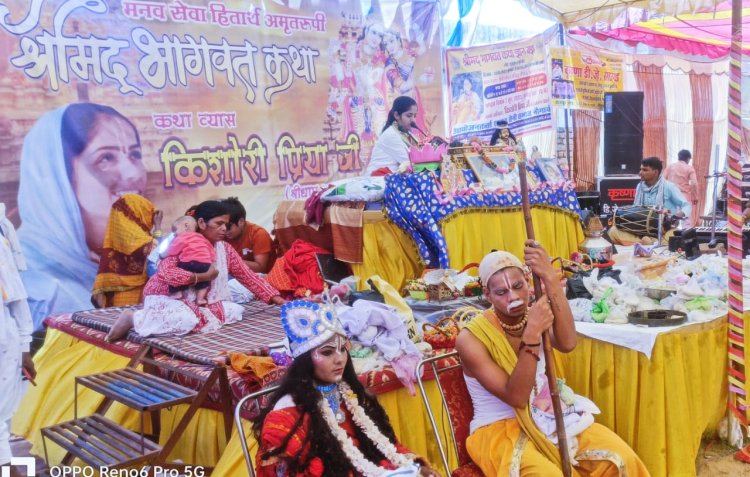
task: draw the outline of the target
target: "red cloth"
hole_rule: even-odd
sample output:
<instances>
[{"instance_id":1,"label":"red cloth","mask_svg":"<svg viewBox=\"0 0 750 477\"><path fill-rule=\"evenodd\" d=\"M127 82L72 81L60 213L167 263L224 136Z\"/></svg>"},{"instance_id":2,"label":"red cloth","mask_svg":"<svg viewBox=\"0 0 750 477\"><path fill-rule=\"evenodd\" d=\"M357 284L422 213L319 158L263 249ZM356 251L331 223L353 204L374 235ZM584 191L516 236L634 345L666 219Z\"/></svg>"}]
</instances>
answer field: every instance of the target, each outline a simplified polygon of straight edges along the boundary
<instances>
[{"instance_id":1,"label":"red cloth","mask_svg":"<svg viewBox=\"0 0 750 477\"><path fill-rule=\"evenodd\" d=\"M256 455L256 472L259 477L277 477L277 471L287 469L279 468L280 460L296 455L302 448L309 424L309 415L304 415L302 424L289 440L284 451L275 460L271 459L267 462L263 462L261 456L266 452L280 447L283 441L297 422L301 411L294 407L288 407L271 411L265 418L260 438L260 448ZM313 458L305 471L294 477L320 477L325 474L322 461L318 458ZM356 446L359 446L354 434L354 425L350 414L347 409L341 407L346 419L341 425ZM396 450L403 455L411 453L408 449L395 441ZM391 470L397 468L386 459L376 464ZM287 473L283 475L291 475Z\"/></svg>"},{"instance_id":2,"label":"red cloth","mask_svg":"<svg viewBox=\"0 0 750 477\"><path fill-rule=\"evenodd\" d=\"M302 240L296 240L288 251L284 255L284 271L295 290L302 288L306 290L310 290L314 295L322 292L324 287L324 282L319 269L315 256L316 253L320 253L329 254L330 252Z\"/></svg>"},{"instance_id":3,"label":"red cloth","mask_svg":"<svg viewBox=\"0 0 750 477\"><path fill-rule=\"evenodd\" d=\"M295 288L284 270L285 266L285 260L282 255L275 263L269 272L266 278L271 285L281 292L287 292L291 293L295 291Z\"/></svg>"},{"instance_id":4,"label":"red cloth","mask_svg":"<svg viewBox=\"0 0 750 477\"><path fill-rule=\"evenodd\" d=\"M177 235L170 244L167 251L167 256L177 256L180 262L190 262L192 261L204 263L212 263L216 261L216 255L214 247L208 239L201 234L196 232L184 232Z\"/></svg>"},{"instance_id":5,"label":"red cloth","mask_svg":"<svg viewBox=\"0 0 750 477\"><path fill-rule=\"evenodd\" d=\"M393 172L390 168L386 167L382 167L373 171L370 175L371 177L385 176L389 174L392 174Z\"/></svg>"}]
</instances>

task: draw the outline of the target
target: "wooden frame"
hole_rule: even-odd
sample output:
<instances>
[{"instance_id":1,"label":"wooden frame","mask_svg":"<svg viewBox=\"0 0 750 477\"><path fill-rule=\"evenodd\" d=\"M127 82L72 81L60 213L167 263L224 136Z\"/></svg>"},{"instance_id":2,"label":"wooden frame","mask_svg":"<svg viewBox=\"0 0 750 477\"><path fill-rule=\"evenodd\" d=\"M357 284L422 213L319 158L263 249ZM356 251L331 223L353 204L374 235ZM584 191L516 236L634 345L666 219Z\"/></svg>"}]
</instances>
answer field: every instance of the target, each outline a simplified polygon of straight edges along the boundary
<instances>
[{"instance_id":1,"label":"wooden frame","mask_svg":"<svg viewBox=\"0 0 750 477\"><path fill-rule=\"evenodd\" d=\"M555 183L567 180L568 179L559 164L557 158L542 158L537 160L537 167L543 175L543 179L547 182Z\"/></svg>"},{"instance_id":2,"label":"wooden frame","mask_svg":"<svg viewBox=\"0 0 750 477\"><path fill-rule=\"evenodd\" d=\"M495 152L484 152L487 158L499 167L512 170L504 175L488 165L479 153L473 152L464 154L465 160L474 173L478 180L486 189L503 192L511 191L520 186L520 181L517 167L515 167L516 156L515 153Z\"/></svg>"}]
</instances>

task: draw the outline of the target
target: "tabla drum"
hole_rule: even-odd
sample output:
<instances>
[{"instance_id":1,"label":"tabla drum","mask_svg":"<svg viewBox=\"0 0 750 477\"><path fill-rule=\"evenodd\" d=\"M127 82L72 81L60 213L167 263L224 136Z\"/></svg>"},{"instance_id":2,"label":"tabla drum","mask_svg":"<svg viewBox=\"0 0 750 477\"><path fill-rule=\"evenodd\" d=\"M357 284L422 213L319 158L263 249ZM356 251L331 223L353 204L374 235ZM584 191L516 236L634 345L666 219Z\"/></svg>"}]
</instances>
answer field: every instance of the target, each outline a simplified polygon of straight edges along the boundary
<instances>
[{"instance_id":1,"label":"tabla drum","mask_svg":"<svg viewBox=\"0 0 750 477\"><path fill-rule=\"evenodd\" d=\"M619 230L631 233L640 237L646 236L651 237L658 237L659 217L657 210L651 207L641 206L630 206L628 207L619 207L614 210L613 219L613 223ZM665 216L662 223L663 231L667 231L671 226L671 222L667 216Z\"/></svg>"}]
</instances>

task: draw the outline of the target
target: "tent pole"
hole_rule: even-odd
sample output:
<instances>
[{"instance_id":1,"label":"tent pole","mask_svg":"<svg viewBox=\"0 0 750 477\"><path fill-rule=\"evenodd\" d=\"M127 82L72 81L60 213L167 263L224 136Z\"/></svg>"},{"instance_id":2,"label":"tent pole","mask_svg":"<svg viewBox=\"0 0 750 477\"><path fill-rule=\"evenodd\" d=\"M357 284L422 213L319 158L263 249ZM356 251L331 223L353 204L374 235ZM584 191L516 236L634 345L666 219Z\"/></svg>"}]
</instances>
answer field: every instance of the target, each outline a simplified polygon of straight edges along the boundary
<instances>
[{"instance_id":1,"label":"tent pole","mask_svg":"<svg viewBox=\"0 0 750 477\"><path fill-rule=\"evenodd\" d=\"M739 371L743 377L748 368L746 364L748 353L745 343L748 323L748 317L744 310L742 264L744 251L742 245L742 230L744 223L742 215L742 174L741 170L742 136L741 115L742 93L741 89L742 79L742 0L732 0L732 30L730 54L729 86L728 97L728 119L729 125L727 155L727 208L728 228L727 232L729 289L728 298L729 309L728 316L728 364L731 371ZM730 386L728 396L728 407L735 416L746 428L748 424L746 404L748 384L746 378L741 380L741 389L737 386ZM730 374L730 382L738 379Z\"/></svg>"},{"instance_id":2,"label":"tent pole","mask_svg":"<svg viewBox=\"0 0 750 477\"><path fill-rule=\"evenodd\" d=\"M568 175L570 180L573 180L573 173L571 151L569 128L569 109L565 107L564 112L565 136L566 150L566 154L568 169ZM565 29L562 23L558 23L558 28L559 42L561 46L565 47Z\"/></svg>"}]
</instances>

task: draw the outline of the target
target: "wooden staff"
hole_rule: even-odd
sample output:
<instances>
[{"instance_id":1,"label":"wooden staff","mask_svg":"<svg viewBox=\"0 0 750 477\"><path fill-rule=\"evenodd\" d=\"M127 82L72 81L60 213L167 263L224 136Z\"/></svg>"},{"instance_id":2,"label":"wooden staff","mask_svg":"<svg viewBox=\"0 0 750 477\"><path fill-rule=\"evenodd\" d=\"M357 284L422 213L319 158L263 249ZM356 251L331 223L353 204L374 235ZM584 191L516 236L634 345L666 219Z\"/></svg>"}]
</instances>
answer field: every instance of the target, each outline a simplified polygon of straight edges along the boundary
<instances>
[{"instance_id":1,"label":"wooden staff","mask_svg":"<svg viewBox=\"0 0 750 477\"><path fill-rule=\"evenodd\" d=\"M542 335L543 348L545 360L545 369L551 396L556 425L559 452L562 464L562 470L564 477L571 477L571 466L566 433L556 375L553 352L549 332L545 331ZM535 236L530 206L525 159L525 155L522 151L518 156L518 170L521 188L522 206L527 236L528 240L535 240ZM542 290L540 278L536 274L532 273L535 297L537 301L541 298Z\"/></svg>"}]
</instances>

